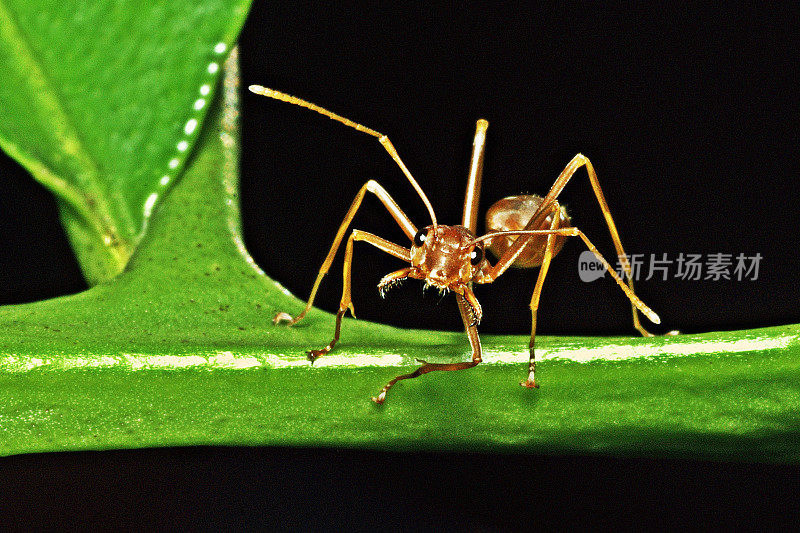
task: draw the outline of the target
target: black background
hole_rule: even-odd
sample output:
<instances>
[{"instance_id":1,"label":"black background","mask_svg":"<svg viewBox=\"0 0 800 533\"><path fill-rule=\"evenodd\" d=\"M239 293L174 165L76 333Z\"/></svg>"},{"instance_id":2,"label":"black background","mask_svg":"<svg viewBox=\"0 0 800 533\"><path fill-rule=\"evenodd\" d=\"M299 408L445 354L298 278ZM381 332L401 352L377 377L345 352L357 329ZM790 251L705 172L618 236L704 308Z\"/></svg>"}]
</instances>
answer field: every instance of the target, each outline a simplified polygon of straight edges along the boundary
<instances>
[{"instance_id":1,"label":"black background","mask_svg":"<svg viewBox=\"0 0 800 533\"><path fill-rule=\"evenodd\" d=\"M638 14L624 11L564 15L520 10L429 11L412 15L383 11L315 13L268 8L251 17L242 47L244 84L257 83L298 95L388 135L427 193L441 222L459 224L475 120L481 116L490 120L481 210L504 196L529 192L544 194L570 159L580 151L592 159L628 253L663 254L673 260L681 253L763 255L757 281L643 281L636 284L643 299L662 315L664 332L675 328L688 332L784 324L800 320L794 275L800 265L795 249L797 165L796 55L791 47L791 13L700 13ZM379 179L420 227L430 222L423 206L377 140L300 108L246 93L244 123L245 147L243 175L247 243L259 264L301 298L306 297L335 232L356 191L369 178ZM556 258L543 292L539 323L540 333L630 334L629 302L611 281L579 282L576 258L584 248L574 241ZM359 317L410 327L461 328L452 297L441 302L434 291L422 297L419 283L408 282L382 302L375 287L380 277L403 264L362 244L355 251L354 303ZM528 305L536 272L510 271L492 285L475 288L485 310L481 331L523 333L529 329ZM577 224L612 259L615 252L584 170L580 170L561 196ZM406 245L408 241L375 198L366 199L354 225ZM338 307L341 285L337 261L321 291L319 305L331 311ZM291 26L291 40L269 28L275 17Z\"/></svg>"},{"instance_id":2,"label":"black background","mask_svg":"<svg viewBox=\"0 0 800 533\"><path fill-rule=\"evenodd\" d=\"M662 317L661 333L670 329L692 332L785 324L799 321L795 228L800 220L796 203L798 127L795 10L634 13L624 10L564 14L508 9L457 11L447 9L401 12L359 8L321 11L313 6L258 4L253 10L240 40L244 87L255 82L301 96L389 135L409 168L426 191L443 223L459 223L475 120L481 116L490 120L481 212L500 197L522 193L545 193L568 161L579 151L592 159L628 253L676 257L681 253L762 254L759 276L756 281L690 281L677 279L640 281L636 290ZM419 226L429 223L427 213L404 177L375 139L303 109L244 92L243 101L242 206L247 247L265 271L305 299L338 225L359 187L371 177L382 183ZM79 291L85 286L57 218L53 199L10 159L2 155L0 239L2 250L0 303L20 303ZM554 261L541 299L539 331L544 334L632 334L627 299L609 279L583 284L576 273L580 242L570 242ZM361 243L355 254L354 301L359 317L407 327L461 328L452 296L443 300L433 291L422 295L421 283L409 282L381 301L375 286L380 277L403 264ZM511 270L492 285L475 288L486 312L481 332L524 333L530 325L527 307L536 271ZM573 218L613 263L614 249L584 171L580 169L561 197ZM353 225L407 246L408 241L376 199L368 196ZM320 290L318 306L335 311L341 292L340 257Z\"/></svg>"},{"instance_id":3,"label":"black background","mask_svg":"<svg viewBox=\"0 0 800 533\"><path fill-rule=\"evenodd\" d=\"M442 223L459 223L475 119L490 120L481 210L505 195L545 191L578 151L592 159L628 253L762 254L757 281L639 281L636 292L663 317L661 328L693 332L798 323L797 183L798 171L797 8L639 12L621 9L592 12L555 13L510 6L389 11L365 6L342 8L263 2L255 5L241 38L243 87L254 82L300 96L389 135L406 164L426 191ZM209 468L208 491L268 498L265 485L249 483L249 465L266 476L280 476L289 501L307 496L307 506L282 506L288 518L302 518L307 508L361 509L352 502L332 504L338 485L349 487L343 496L365 499L364 509L392 508L401 516L434 509L442 491L464 491L463 507L454 498L444 507L481 525L515 525L514 513L477 512L473 499L496 490L516 490L523 524L529 525L525 502L548 501L578 509L593 496L584 490L574 502L567 492L598 475L609 481L608 505L623 482L651 489L654 478L674 478L651 509L665 514L694 511L713 498L752 505L779 494L797 474L796 469L683 462L614 460L612 469L604 459L479 456L478 464L505 464L508 468L468 468L465 475L444 480L473 456L380 454L339 451L235 450L202 449L57 456L6 460L33 491L48 475L90 477L93 465L111 463L123 486L137 494L136 464L158 463L167 454L175 483L192 483L197 469L231 455L225 475ZM426 211L397 168L375 139L302 109L246 93L243 97L242 205L247 246L264 270L304 299L340 221L358 188L371 177L382 183L419 226L428 224ZM59 223L53 199L10 159L0 155L0 303L19 303L81 291L85 286ZM576 272L581 245L573 241L554 260L542 297L538 330L544 334L633 334L627 301L610 280L581 283ZM402 263L362 244L355 253L354 301L359 317L407 327L460 328L455 304L409 282L381 301L374 284ZM480 331L525 333L529 326L528 303L536 272L511 270L494 284L476 289L486 313ZM614 250L584 171L579 171L561 196L574 220L609 258ZM368 197L354 225L405 245L407 241L377 200ZM334 311L342 289L338 260L320 292L319 306ZM383 468L398 472L391 483L409 498L391 506L392 492L370 491ZM418 484L430 464L439 465L437 482ZM298 462L312 466L301 472L290 467ZM602 493L604 485L595 480L587 485ZM694 474L707 472L709 484ZM236 514L237 505L219 508ZM331 525L339 514L326 515Z\"/></svg>"}]
</instances>

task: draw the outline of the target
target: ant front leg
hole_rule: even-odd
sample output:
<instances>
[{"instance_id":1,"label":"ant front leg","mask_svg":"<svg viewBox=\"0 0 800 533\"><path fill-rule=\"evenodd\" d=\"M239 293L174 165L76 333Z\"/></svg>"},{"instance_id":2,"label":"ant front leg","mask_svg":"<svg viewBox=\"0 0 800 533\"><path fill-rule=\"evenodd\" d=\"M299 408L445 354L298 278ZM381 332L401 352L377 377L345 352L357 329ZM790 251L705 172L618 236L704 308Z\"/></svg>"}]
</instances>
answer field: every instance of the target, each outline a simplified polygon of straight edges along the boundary
<instances>
[{"instance_id":1,"label":"ant front leg","mask_svg":"<svg viewBox=\"0 0 800 533\"><path fill-rule=\"evenodd\" d=\"M469 287L465 287L465 296L456 294L458 304L463 323L469 339L472 350L472 361L453 363L429 363L425 360L417 359L423 365L411 373L398 376L385 385L377 396L372 398L372 401L379 405L384 403L387 391L398 381L415 378L433 371L453 371L471 368L482 362L482 349L476 326L474 306L468 300L476 301Z\"/></svg>"},{"instance_id":2,"label":"ant front leg","mask_svg":"<svg viewBox=\"0 0 800 533\"><path fill-rule=\"evenodd\" d=\"M343 290L339 308L336 317L334 337L327 346L319 350L312 350L308 351L308 357L312 362L331 351L339 339L342 319L348 308L355 319L351 295L351 279L353 248L354 241L363 241L369 243L387 253L404 260L410 261L410 250L404 248L373 234L356 229L354 229L348 240L344 257L343 274Z\"/></svg>"}]
</instances>

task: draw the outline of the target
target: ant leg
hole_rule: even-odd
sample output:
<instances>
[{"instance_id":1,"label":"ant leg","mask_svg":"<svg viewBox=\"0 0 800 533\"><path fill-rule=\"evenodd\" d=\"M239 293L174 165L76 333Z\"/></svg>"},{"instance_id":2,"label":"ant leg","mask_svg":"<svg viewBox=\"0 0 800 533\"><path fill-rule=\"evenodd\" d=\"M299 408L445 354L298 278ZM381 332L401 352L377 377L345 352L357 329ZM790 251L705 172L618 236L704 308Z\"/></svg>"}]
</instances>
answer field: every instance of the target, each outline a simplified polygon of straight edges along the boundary
<instances>
[{"instance_id":1,"label":"ant leg","mask_svg":"<svg viewBox=\"0 0 800 533\"><path fill-rule=\"evenodd\" d=\"M645 314L649 320L656 324L660 324L660 319L656 313L651 309L637 296L633 292L620 277L597 249L585 235L582 231L575 227L541 230L517 230L493 232L485 235L472 242L477 242L498 236L507 235L558 235L574 237L577 236L581 238L589 249L595 255L626 295L637 310ZM491 272L486 277L484 283L491 283L497 276ZM515 244L519 241L523 239L516 239Z\"/></svg>"},{"instance_id":2,"label":"ant leg","mask_svg":"<svg viewBox=\"0 0 800 533\"><path fill-rule=\"evenodd\" d=\"M535 379L535 341L537 322L537 318L540 296L544 281L547 274L552 257L555 240L555 234L552 233L548 235L544 253L538 276L529 306L531 311L531 335L529 345L529 370L527 380L519 383L521 385L528 388L540 388ZM550 230L558 230L560 218L559 214L560 210L560 206L557 201L553 201L553 218L550 226Z\"/></svg>"},{"instance_id":3,"label":"ant leg","mask_svg":"<svg viewBox=\"0 0 800 533\"><path fill-rule=\"evenodd\" d=\"M606 201L598 180L596 173L591 162L583 154L578 154L575 158L585 166L590 179L591 184L608 227L616 250L631 292L634 292L633 279L629 262L624 250L616 227L611 214L610 209ZM645 329L641 324L636 306L632 304L633 327L642 335L646 337L655 336Z\"/></svg>"},{"instance_id":4,"label":"ant leg","mask_svg":"<svg viewBox=\"0 0 800 533\"><path fill-rule=\"evenodd\" d=\"M488 127L488 122L484 119L479 119L476 124L476 130L473 142L473 148L464 203L462 219L462 226L466 227L472 234L476 233L478 217L478 211L483 169L483 164L486 138L486 134Z\"/></svg>"},{"instance_id":5,"label":"ant leg","mask_svg":"<svg viewBox=\"0 0 800 533\"><path fill-rule=\"evenodd\" d=\"M339 308L336 314L335 330L333 339L326 347L319 350L308 350L308 357L312 362L331 351L339 339L342 319L348 308L355 319L354 310L351 297L351 277L353 250L353 241L363 241L373 245L383 251L406 261L410 261L410 250L402 247L373 234L356 229L354 229L348 239L345 252L343 270L343 290Z\"/></svg>"},{"instance_id":6,"label":"ant leg","mask_svg":"<svg viewBox=\"0 0 800 533\"><path fill-rule=\"evenodd\" d=\"M473 320L472 309L465 296L456 294L460 312L472 349L472 360L467 362L451 363L429 363L426 361L417 359L424 364L412 373L397 376L385 385L377 396L371 399L377 404L383 404L388 390L396 383L401 380L415 378L433 371L448 371L461 370L471 368L479 364L482 360L481 356L482 352L480 341L477 331L477 327ZM471 288L464 289L471 292Z\"/></svg>"},{"instance_id":7,"label":"ant leg","mask_svg":"<svg viewBox=\"0 0 800 533\"><path fill-rule=\"evenodd\" d=\"M371 192L377 196L410 240L415 236L417 229L393 199L380 184L373 180L369 180L361 188L354 199L344 219L339 228L329 251L319 271L308 300L306 306L300 314L293 318L290 314L283 312L277 313L273 319L273 323L288 322L288 325L293 325L302 320L313 305L316 293L323 278L329 269L346 231L360 206L366 192Z\"/></svg>"},{"instance_id":8,"label":"ant leg","mask_svg":"<svg viewBox=\"0 0 800 533\"><path fill-rule=\"evenodd\" d=\"M628 289L633 293L633 281L629 264L616 227L595 171L589 159L578 153L568 164L558 177L527 225L525 229L539 227L550 211L550 207L579 168L585 166L594 192L606 222L619 259L627 280ZM495 266L493 270L493 278L498 277L513 263L529 239L519 238L505 253ZM636 305L632 305L633 321L634 328L644 336L654 336L641 325ZM677 332L669 332L673 334Z\"/></svg>"}]
</instances>

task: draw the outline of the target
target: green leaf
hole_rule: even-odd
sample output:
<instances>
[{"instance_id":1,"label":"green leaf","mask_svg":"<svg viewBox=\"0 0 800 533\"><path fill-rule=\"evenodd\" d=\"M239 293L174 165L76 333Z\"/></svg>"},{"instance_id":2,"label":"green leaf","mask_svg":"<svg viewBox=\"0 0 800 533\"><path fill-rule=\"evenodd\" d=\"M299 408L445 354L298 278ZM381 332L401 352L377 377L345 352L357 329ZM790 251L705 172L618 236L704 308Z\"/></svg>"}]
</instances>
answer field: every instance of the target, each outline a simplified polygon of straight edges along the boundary
<instances>
[{"instance_id":1,"label":"green leaf","mask_svg":"<svg viewBox=\"0 0 800 533\"><path fill-rule=\"evenodd\" d=\"M332 333L333 316L315 310L296 327L273 326L270 318L278 311L298 312L304 305L254 267L242 245L236 199L235 83L228 78L226 113L216 107L203 131L199 152L154 217L151 228L122 276L78 295L0 309L0 454L43 451L210 444L251 445L353 446L386 449L465 450L693 457L743 461L800 462L800 326L655 338L539 338L541 390L528 390L517 385L526 374L526 337L483 337L486 363L467 371L432 374L396 385L382 408L369 401L389 379L416 367L415 357L445 362L469 358L469 345L463 333L408 331L346 319L338 350L310 365L303 350L326 345Z\"/></svg>"},{"instance_id":2,"label":"green leaf","mask_svg":"<svg viewBox=\"0 0 800 533\"><path fill-rule=\"evenodd\" d=\"M238 79L233 72L226 81L225 90L215 99L209 121L203 128L197 148L183 176L155 212L148 231L124 272L111 281L78 294L30 304L0 307L0 350L14 358L16 354L117 356L121 354L144 353L155 355L189 355L248 347L259 350L264 346L296 346L311 342L322 342L329 334L329 327L314 327L327 313L312 311L307 322L295 328L274 327L270 321L277 309L293 312L301 310L304 304L263 274L246 252L240 232L238 201ZM402 339L400 330L355 322L353 329L365 333L376 331L397 331L396 335L383 341L389 343ZM235 54L227 65L235 65Z\"/></svg>"},{"instance_id":3,"label":"green leaf","mask_svg":"<svg viewBox=\"0 0 800 533\"><path fill-rule=\"evenodd\" d=\"M64 223L84 273L90 285L109 279L122 271L145 232L150 214L181 172L212 98L221 60L229 50L243 22L250 0L177 1L148 3L102 0L97 2L0 0L0 68L4 78L0 88L0 146L29 170L32 176L57 195Z\"/></svg>"},{"instance_id":4,"label":"green leaf","mask_svg":"<svg viewBox=\"0 0 800 533\"><path fill-rule=\"evenodd\" d=\"M239 234L236 53L226 62L224 90L218 92L183 176L154 209L152 218L124 273L83 293L41 302L0 308L0 453L207 444L352 446L387 449L467 450L694 457L745 461L800 462L800 326L655 338L538 338L540 390L528 390L517 385L527 372L526 337L484 337L485 363L467 371L436 373L397 384L381 408L369 401L390 378L417 367L416 357L445 362L469 358L469 345L463 333L409 331L346 319L338 349L311 366L303 351L325 345L332 335L333 316L315 309L297 327L273 326L270 319L277 311L298 312L304 304L263 274L248 256ZM3 132L5 146L22 146L27 134L34 141L47 133ZM137 130L134 135L161 136L162 132ZM46 114L31 117L46 125ZM49 150L46 136L38 148ZM22 74L13 83L25 84Z\"/></svg>"}]
</instances>

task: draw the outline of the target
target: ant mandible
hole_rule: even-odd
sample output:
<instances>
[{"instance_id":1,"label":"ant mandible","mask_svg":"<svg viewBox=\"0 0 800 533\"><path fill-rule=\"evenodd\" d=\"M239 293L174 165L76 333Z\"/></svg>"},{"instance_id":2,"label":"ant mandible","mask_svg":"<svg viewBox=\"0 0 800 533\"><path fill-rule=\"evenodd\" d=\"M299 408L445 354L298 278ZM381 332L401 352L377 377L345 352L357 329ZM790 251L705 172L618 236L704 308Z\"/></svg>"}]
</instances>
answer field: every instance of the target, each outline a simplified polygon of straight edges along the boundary
<instances>
[{"instance_id":1,"label":"ant mandible","mask_svg":"<svg viewBox=\"0 0 800 533\"><path fill-rule=\"evenodd\" d=\"M575 156L557 178L546 196L525 195L505 198L492 205L487 213L487 234L476 238L477 216L483 166L483 158L488 121L480 118L477 123L461 225L446 226L438 224L432 205L401 159L387 136L302 99L257 85L250 85L249 90L257 94L307 108L377 138L405 175L427 208L432 223L419 230L380 184L371 179L361 187L343 220L319 272L304 310L295 317L280 311L273 319L274 323L286 322L291 326L303 319L312 306L321 281L328 271L342 240L366 193L370 192L378 198L412 243L409 249L367 232L353 229L347 241L343 270L343 291L336 319L334 337L326 347L307 352L311 362L331 351L339 339L342 319L348 309L355 315L351 297L351 269L354 241L364 241L410 264L383 277L377 285L382 294L398 282L409 278L423 280L427 285L455 293L463 323L472 348L472 361L453 363L432 363L418 359L422 366L413 372L395 377L372 400L378 404L384 403L387 391L398 381L417 377L430 372L468 369L480 364L482 351L477 329L482 316L481 307L471 288L472 283L492 283L511 266L540 269L530 303L531 315L528 376L520 385L529 388L539 388L535 378L535 342L538 306L542 287L552 258L559 252L567 237L579 237L605 267L632 303L633 325L644 336L652 336L640 323L637 309L656 325L660 323L659 317L634 294L631 270L608 206L591 162L582 153ZM574 174L582 165L586 168L590 182L602 211L628 282L624 282L581 230L572 226L565 210L556 199ZM492 266L485 254L487 247L499 260Z\"/></svg>"}]
</instances>

